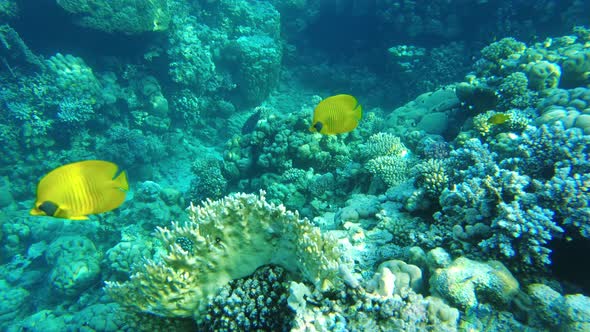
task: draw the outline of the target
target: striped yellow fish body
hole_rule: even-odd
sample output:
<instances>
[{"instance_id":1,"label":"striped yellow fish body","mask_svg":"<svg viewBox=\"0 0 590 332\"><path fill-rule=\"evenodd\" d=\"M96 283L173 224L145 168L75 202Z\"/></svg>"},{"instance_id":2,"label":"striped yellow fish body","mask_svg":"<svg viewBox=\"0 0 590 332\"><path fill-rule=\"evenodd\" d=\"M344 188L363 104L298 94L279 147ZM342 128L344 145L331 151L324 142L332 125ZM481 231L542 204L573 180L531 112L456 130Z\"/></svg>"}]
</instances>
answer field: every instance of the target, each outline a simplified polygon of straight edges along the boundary
<instances>
[{"instance_id":1,"label":"striped yellow fish body","mask_svg":"<svg viewBox=\"0 0 590 332\"><path fill-rule=\"evenodd\" d=\"M362 108L355 97L345 94L341 94L326 98L317 105L314 111L312 124L309 130L313 132L330 135L345 133L353 130L357 127L362 115Z\"/></svg>"},{"instance_id":2,"label":"striped yellow fish body","mask_svg":"<svg viewBox=\"0 0 590 332\"><path fill-rule=\"evenodd\" d=\"M126 174L123 170L118 174L118 166L111 162L96 160L89 160L69 164L59 167L45 175L40 181L37 187L37 197L34 208L30 210L30 215L38 215L77 220L88 219L87 215L110 211L118 207L124 202L128 185Z\"/></svg>"},{"instance_id":3,"label":"striped yellow fish body","mask_svg":"<svg viewBox=\"0 0 590 332\"><path fill-rule=\"evenodd\" d=\"M510 120L510 116L509 114L501 113L496 113L487 120L488 123L494 125L499 125L504 123L509 120Z\"/></svg>"}]
</instances>

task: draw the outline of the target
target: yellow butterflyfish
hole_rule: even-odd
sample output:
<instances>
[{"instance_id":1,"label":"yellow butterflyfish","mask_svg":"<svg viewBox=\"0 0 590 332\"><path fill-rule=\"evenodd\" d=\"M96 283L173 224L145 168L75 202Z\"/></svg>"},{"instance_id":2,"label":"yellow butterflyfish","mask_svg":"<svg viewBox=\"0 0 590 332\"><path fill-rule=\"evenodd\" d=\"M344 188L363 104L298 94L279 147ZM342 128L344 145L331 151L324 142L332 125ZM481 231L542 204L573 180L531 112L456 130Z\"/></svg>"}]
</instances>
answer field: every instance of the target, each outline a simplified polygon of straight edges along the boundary
<instances>
[{"instance_id":1,"label":"yellow butterflyfish","mask_svg":"<svg viewBox=\"0 0 590 332\"><path fill-rule=\"evenodd\" d=\"M118 172L118 166L111 162L99 160L88 160L67 164L59 167L46 174L39 182L37 188L37 196L34 208L30 210L30 215L48 216L76 220L83 220L88 219L87 215L107 212L117 208L125 201L126 193L129 188L125 171Z\"/></svg>"},{"instance_id":2,"label":"yellow butterflyfish","mask_svg":"<svg viewBox=\"0 0 590 332\"><path fill-rule=\"evenodd\" d=\"M334 95L321 101L315 108L313 116L312 124L309 130L313 132L330 135L345 133L354 130L357 126L362 116L362 108L355 97L345 94Z\"/></svg>"},{"instance_id":3,"label":"yellow butterflyfish","mask_svg":"<svg viewBox=\"0 0 590 332\"><path fill-rule=\"evenodd\" d=\"M501 113L497 113L488 118L487 122L490 124L495 125L499 125L504 123L509 120L510 120L510 116L509 114Z\"/></svg>"}]
</instances>

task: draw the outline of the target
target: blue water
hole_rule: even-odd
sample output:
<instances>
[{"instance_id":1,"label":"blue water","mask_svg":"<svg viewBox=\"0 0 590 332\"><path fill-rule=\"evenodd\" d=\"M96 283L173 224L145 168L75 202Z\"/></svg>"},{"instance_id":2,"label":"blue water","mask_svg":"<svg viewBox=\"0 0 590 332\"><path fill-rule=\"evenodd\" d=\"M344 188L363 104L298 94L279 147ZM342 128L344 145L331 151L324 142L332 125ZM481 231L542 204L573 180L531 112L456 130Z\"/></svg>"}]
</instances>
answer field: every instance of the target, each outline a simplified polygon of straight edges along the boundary
<instances>
[{"instance_id":1,"label":"blue water","mask_svg":"<svg viewBox=\"0 0 590 332\"><path fill-rule=\"evenodd\" d=\"M219 0L85 1L0 1L0 331L514 331L590 331L590 321L590 233L590 2L578 1ZM128 174L129 186L125 202L110 212L88 214L88 221L29 215L38 197L37 186L43 175L67 163L94 159L111 161ZM352 94L363 108L358 124L344 105L334 106L331 126L354 121L353 129L333 136L309 131L319 101L338 94ZM70 175L47 195L54 198L76 195L78 175ZM107 198L95 188L88 202ZM59 208L69 209L68 202L58 201ZM97 170L83 176L96 180Z\"/></svg>"}]
</instances>

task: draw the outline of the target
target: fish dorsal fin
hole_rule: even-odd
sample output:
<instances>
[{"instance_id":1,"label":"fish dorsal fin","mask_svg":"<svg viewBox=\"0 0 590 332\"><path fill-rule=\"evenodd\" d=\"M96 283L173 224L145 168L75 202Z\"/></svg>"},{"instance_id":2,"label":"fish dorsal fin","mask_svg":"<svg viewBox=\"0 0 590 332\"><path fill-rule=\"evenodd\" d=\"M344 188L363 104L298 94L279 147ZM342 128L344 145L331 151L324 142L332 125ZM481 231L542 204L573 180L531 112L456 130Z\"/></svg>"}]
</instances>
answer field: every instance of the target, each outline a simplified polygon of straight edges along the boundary
<instances>
[{"instance_id":1,"label":"fish dorsal fin","mask_svg":"<svg viewBox=\"0 0 590 332\"><path fill-rule=\"evenodd\" d=\"M126 173L125 171L121 171L116 177L114 180L114 184L115 183L117 188L122 190L124 191L128 191L129 189L129 187Z\"/></svg>"},{"instance_id":2,"label":"fish dorsal fin","mask_svg":"<svg viewBox=\"0 0 590 332\"><path fill-rule=\"evenodd\" d=\"M362 107L357 101L356 107L353 109L354 113L355 116L357 120L361 120L362 116Z\"/></svg>"}]
</instances>

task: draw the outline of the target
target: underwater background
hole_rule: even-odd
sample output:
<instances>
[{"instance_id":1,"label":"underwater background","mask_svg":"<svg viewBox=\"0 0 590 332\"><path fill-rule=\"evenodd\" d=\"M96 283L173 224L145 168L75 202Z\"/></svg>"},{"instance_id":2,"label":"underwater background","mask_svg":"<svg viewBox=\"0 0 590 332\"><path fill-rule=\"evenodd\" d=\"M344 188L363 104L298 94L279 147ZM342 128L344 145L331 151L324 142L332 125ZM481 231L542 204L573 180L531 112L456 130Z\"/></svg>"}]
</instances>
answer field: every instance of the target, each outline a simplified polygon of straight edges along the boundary
<instances>
[{"instance_id":1,"label":"underwater background","mask_svg":"<svg viewBox=\"0 0 590 332\"><path fill-rule=\"evenodd\" d=\"M0 0L0 331L590 331L590 2L582 0L549 1L379 0ZM130 187L124 203L113 211L89 216L89 221L31 215L41 177L64 164L93 159L110 161L126 172ZM337 94L352 94L362 106L362 117L355 129L334 136L310 132L314 110L321 100Z\"/></svg>"}]
</instances>

